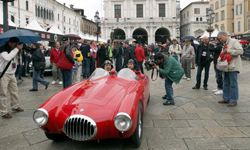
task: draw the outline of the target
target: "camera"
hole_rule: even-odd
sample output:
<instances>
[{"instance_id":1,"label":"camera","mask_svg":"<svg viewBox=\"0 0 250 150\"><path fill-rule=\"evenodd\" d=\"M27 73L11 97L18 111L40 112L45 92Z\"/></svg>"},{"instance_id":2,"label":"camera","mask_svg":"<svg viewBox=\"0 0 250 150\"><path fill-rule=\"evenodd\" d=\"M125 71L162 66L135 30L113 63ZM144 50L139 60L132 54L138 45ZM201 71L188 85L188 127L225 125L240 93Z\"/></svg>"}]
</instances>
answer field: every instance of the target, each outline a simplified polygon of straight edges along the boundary
<instances>
[{"instance_id":1,"label":"camera","mask_svg":"<svg viewBox=\"0 0 250 150\"><path fill-rule=\"evenodd\" d=\"M151 59L149 59L145 62L144 66L145 64L145 67L147 70L148 71L152 70L154 65L155 65L155 61Z\"/></svg>"}]
</instances>

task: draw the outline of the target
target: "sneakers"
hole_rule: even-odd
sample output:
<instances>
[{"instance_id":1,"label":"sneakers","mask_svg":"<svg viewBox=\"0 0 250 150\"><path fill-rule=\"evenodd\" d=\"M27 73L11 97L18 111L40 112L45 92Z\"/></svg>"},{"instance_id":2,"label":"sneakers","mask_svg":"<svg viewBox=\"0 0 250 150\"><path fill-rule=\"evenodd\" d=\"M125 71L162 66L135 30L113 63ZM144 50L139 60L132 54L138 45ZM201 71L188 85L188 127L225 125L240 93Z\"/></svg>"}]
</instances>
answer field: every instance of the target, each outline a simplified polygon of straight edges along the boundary
<instances>
[{"instance_id":1,"label":"sneakers","mask_svg":"<svg viewBox=\"0 0 250 150\"><path fill-rule=\"evenodd\" d=\"M4 119L8 119L12 118L12 115L9 113L6 114L1 117Z\"/></svg>"},{"instance_id":2,"label":"sneakers","mask_svg":"<svg viewBox=\"0 0 250 150\"><path fill-rule=\"evenodd\" d=\"M195 87L192 87L192 89L199 89L201 88L197 86L193 86Z\"/></svg>"},{"instance_id":3,"label":"sneakers","mask_svg":"<svg viewBox=\"0 0 250 150\"><path fill-rule=\"evenodd\" d=\"M237 102L230 102L227 106L229 107L233 107L237 106Z\"/></svg>"},{"instance_id":4,"label":"sneakers","mask_svg":"<svg viewBox=\"0 0 250 150\"><path fill-rule=\"evenodd\" d=\"M175 105L175 102L173 101L167 101L162 104L164 105Z\"/></svg>"},{"instance_id":5,"label":"sneakers","mask_svg":"<svg viewBox=\"0 0 250 150\"><path fill-rule=\"evenodd\" d=\"M163 99L167 99L167 95L165 95L161 98Z\"/></svg>"},{"instance_id":6,"label":"sneakers","mask_svg":"<svg viewBox=\"0 0 250 150\"><path fill-rule=\"evenodd\" d=\"M223 90L217 90L217 91L213 93L216 95L222 95L223 94Z\"/></svg>"},{"instance_id":7,"label":"sneakers","mask_svg":"<svg viewBox=\"0 0 250 150\"><path fill-rule=\"evenodd\" d=\"M59 81L59 85L62 85L64 83L61 81Z\"/></svg>"},{"instance_id":8,"label":"sneakers","mask_svg":"<svg viewBox=\"0 0 250 150\"><path fill-rule=\"evenodd\" d=\"M49 86L49 81L45 86L45 90L47 90Z\"/></svg>"},{"instance_id":9,"label":"sneakers","mask_svg":"<svg viewBox=\"0 0 250 150\"><path fill-rule=\"evenodd\" d=\"M184 75L183 79L187 79L186 75L185 77Z\"/></svg>"},{"instance_id":10,"label":"sneakers","mask_svg":"<svg viewBox=\"0 0 250 150\"><path fill-rule=\"evenodd\" d=\"M54 85L56 84L56 81L52 81L51 84Z\"/></svg>"},{"instance_id":11,"label":"sneakers","mask_svg":"<svg viewBox=\"0 0 250 150\"><path fill-rule=\"evenodd\" d=\"M216 92L220 89L215 89L213 90L212 91L212 92Z\"/></svg>"},{"instance_id":12,"label":"sneakers","mask_svg":"<svg viewBox=\"0 0 250 150\"><path fill-rule=\"evenodd\" d=\"M31 92L35 92L39 90L37 89L31 89L29 91Z\"/></svg>"},{"instance_id":13,"label":"sneakers","mask_svg":"<svg viewBox=\"0 0 250 150\"><path fill-rule=\"evenodd\" d=\"M208 90L208 89L205 85L203 88L204 90Z\"/></svg>"},{"instance_id":14,"label":"sneakers","mask_svg":"<svg viewBox=\"0 0 250 150\"><path fill-rule=\"evenodd\" d=\"M192 79L190 78L186 78L187 81L190 81Z\"/></svg>"},{"instance_id":15,"label":"sneakers","mask_svg":"<svg viewBox=\"0 0 250 150\"><path fill-rule=\"evenodd\" d=\"M20 107L17 108L12 108L12 111L17 112L23 112L25 110Z\"/></svg>"}]
</instances>

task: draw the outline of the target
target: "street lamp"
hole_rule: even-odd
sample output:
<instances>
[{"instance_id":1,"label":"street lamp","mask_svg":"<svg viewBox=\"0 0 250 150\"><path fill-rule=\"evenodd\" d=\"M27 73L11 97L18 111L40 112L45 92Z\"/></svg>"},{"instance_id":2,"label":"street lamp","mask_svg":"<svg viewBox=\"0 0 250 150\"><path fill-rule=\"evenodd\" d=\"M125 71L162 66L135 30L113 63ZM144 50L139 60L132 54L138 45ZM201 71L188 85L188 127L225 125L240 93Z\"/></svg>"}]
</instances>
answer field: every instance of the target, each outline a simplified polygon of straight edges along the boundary
<instances>
[{"instance_id":1,"label":"street lamp","mask_svg":"<svg viewBox=\"0 0 250 150\"><path fill-rule=\"evenodd\" d=\"M97 33L96 31L97 39L97 44L99 40L100 28L99 26L100 22L99 12L97 10L94 17L94 18L97 28Z\"/></svg>"},{"instance_id":2,"label":"street lamp","mask_svg":"<svg viewBox=\"0 0 250 150\"><path fill-rule=\"evenodd\" d=\"M207 12L206 18L207 16L207 22L209 26L207 30L208 33L209 31L209 41L211 39L211 35L214 30L213 26L212 28L213 21L215 14L212 8L209 8Z\"/></svg>"},{"instance_id":3,"label":"street lamp","mask_svg":"<svg viewBox=\"0 0 250 150\"><path fill-rule=\"evenodd\" d=\"M3 1L3 27L5 33L9 28L8 23L8 2L12 2L15 0L0 0Z\"/></svg>"}]
</instances>

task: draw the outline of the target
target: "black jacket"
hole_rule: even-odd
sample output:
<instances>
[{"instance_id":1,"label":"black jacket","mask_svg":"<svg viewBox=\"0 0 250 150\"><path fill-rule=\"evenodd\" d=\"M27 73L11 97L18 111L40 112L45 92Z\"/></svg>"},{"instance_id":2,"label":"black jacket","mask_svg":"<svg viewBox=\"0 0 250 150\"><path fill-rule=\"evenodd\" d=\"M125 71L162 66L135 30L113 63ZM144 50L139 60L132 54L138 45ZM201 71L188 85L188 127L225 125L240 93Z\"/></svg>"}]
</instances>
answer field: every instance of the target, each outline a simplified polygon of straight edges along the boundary
<instances>
[{"instance_id":1,"label":"black jacket","mask_svg":"<svg viewBox=\"0 0 250 150\"><path fill-rule=\"evenodd\" d=\"M213 59L215 65L216 63L217 65L217 61L221 52L223 47L223 43L217 43L217 45L215 47L213 52L214 56L214 61Z\"/></svg>"},{"instance_id":2,"label":"black jacket","mask_svg":"<svg viewBox=\"0 0 250 150\"><path fill-rule=\"evenodd\" d=\"M212 59L213 61L213 56L214 46L211 44L207 45L207 46L202 43L202 44L197 47L196 58L196 63L198 66L203 64L206 63L211 63ZM204 51L206 54L206 56L204 57L202 57L203 53Z\"/></svg>"},{"instance_id":3,"label":"black jacket","mask_svg":"<svg viewBox=\"0 0 250 150\"><path fill-rule=\"evenodd\" d=\"M41 50L42 49L36 49L32 54L32 58L33 66L35 70L41 70L45 69L45 57Z\"/></svg>"},{"instance_id":4,"label":"black jacket","mask_svg":"<svg viewBox=\"0 0 250 150\"><path fill-rule=\"evenodd\" d=\"M87 55L90 54L90 45L86 44L82 44L80 48L80 50L84 58L84 59L89 58L91 57Z\"/></svg>"}]
</instances>

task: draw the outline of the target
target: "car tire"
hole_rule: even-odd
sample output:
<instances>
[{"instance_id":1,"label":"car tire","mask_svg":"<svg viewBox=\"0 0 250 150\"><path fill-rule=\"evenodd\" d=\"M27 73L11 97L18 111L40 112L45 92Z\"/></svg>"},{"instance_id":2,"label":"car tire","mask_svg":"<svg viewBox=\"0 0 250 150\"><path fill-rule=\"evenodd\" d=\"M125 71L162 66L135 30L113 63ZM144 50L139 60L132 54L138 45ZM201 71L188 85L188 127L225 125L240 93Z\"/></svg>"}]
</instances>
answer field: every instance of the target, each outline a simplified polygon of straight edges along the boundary
<instances>
[{"instance_id":1,"label":"car tire","mask_svg":"<svg viewBox=\"0 0 250 150\"><path fill-rule=\"evenodd\" d=\"M67 138L65 135L61 134L53 134L45 132L46 137L50 140L52 140L56 142L58 142L66 140Z\"/></svg>"},{"instance_id":2,"label":"car tire","mask_svg":"<svg viewBox=\"0 0 250 150\"><path fill-rule=\"evenodd\" d=\"M142 110L142 106L140 103L138 111L138 117L136 129L134 133L131 138L132 143L135 148L139 148L140 147L143 133L143 115Z\"/></svg>"}]
</instances>

